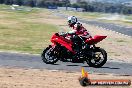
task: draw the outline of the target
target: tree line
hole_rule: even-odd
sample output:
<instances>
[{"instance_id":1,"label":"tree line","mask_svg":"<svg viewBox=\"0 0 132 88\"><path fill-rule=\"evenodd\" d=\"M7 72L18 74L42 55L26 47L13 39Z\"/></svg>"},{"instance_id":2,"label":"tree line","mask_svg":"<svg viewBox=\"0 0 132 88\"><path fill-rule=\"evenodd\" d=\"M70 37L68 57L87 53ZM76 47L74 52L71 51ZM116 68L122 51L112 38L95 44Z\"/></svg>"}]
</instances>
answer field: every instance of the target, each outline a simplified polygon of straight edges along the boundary
<instances>
[{"instance_id":1,"label":"tree line","mask_svg":"<svg viewBox=\"0 0 132 88\"><path fill-rule=\"evenodd\" d=\"M124 4L116 4L110 3L94 2L80 2L72 4L71 5L69 0L64 0L60 1L56 0L0 0L0 4L4 4L9 5L16 4L22 6L20 5L35 7L47 8L49 6L53 6L54 8L54 6L58 7L56 6L63 7L71 7L78 8L82 8L85 10L83 11L94 12L100 12L111 13L115 13L128 14L132 14L132 7L123 5Z\"/></svg>"},{"instance_id":2,"label":"tree line","mask_svg":"<svg viewBox=\"0 0 132 88\"><path fill-rule=\"evenodd\" d=\"M55 0L0 0L0 4L4 4L9 5L16 4L21 6L21 5L35 7L42 7L55 6L66 6L67 3L70 4L70 1L68 0L61 0L63 1Z\"/></svg>"},{"instance_id":3,"label":"tree line","mask_svg":"<svg viewBox=\"0 0 132 88\"><path fill-rule=\"evenodd\" d=\"M116 4L112 3L108 3L96 2L88 2L90 3L86 2L78 2L80 3L76 3L71 6L76 8L80 7L84 8L85 11L96 12L112 13L129 14L132 14L132 6L130 7L131 6L126 6L122 4L118 3L119 4L115 3Z\"/></svg>"}]
</instances>

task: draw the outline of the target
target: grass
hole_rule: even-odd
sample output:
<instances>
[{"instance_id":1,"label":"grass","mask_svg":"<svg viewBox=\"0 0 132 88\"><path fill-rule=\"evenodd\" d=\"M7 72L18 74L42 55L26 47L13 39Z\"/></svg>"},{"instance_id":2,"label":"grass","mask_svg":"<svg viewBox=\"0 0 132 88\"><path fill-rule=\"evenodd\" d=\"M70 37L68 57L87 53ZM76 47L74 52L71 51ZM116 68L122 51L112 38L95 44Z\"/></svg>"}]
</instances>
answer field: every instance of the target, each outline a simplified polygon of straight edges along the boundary
<instances>
[{"instance_id":1,"label":"grass","mask_svg":"<svg viewBox=\"0 0 132 88\"><path fill-rule=\"evenodd\" d=\"M127 42L124 40L117 40L117 42Z\"/></svg>"},{"instance_id":2,"label":"grass","mask_svg":"<svg viewBox=\"0 0 132 88\"><path fill-rule=\"evenodd\" d=\"M125 19L132 20L132 15L129 15L125 17L127 18Z\"/></svg>"},{"instance_id":3,"label":"grass","mask_svg":"<svg viewBox=\"0 0 132 88\"><path fill-rule=\"evenodd\" d=\"M13 10L9 10L10 6L4 5L0 5L0 43L0 50L9 50L32 53L41 53L43 49L43 48L47 47L50 43L50 38L54 32L58 32L60 28L58 24L63 25L64 25L63 21L56 17L52 15L51 16L52 12L46 9L31 8L27 7L22 7L27 9L28 8L33 10L29 11L24 11L26 10L19 11ZM82 14L87 17L88 14L89 16L89 18L95 18L101 16L100 13L85 13L77 12L75 13L70 11L66 13L68 13L77 14L78 16ZM118 43L122 45L125 45L126 41L121 41L125 39L122 39L112 39L108 41L112 42L114 40L114 42ZM128 44L131 44L131 42L127 41ZM1 8L5 8L3 9L1 9Z\"/></svg>"},{"instance_id":4,"label":"grass","mask_svg":"<svg viewBox=\"0 0 132 88\"><path fill-rule=\"evenodd\" d=\"M58 31L58 27L56 25L46 22L48 23L42 23L37 21L40 16L40 15L38 14L43 13L43 17L47 17L50 13L48 10L44 9L37 10L36 8L32 8L32 10L28 12L26 11L14 11L5 10L1 9L0 12L0 46L0 50L10 50L23 52L34 53L41 53L44 47L48 46L50 43L50 38L53 33ZM0 7L7 8L8 8L11 6L1 5L0 6ZM26 8L28 7L23 7Z\"/></svg>"}]
</instances>

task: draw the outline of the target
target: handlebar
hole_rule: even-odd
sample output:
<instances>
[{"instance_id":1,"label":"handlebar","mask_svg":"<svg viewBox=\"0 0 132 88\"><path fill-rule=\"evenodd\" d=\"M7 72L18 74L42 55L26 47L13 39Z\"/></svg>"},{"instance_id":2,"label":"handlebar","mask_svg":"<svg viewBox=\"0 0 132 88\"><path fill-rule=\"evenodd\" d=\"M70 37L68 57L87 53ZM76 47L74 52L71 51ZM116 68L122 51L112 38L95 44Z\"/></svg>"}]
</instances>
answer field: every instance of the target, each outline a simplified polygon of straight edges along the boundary
<instances>
[{"instance_id":1,"label":"handlebar","mask_svg":"<svg viewBox=\"0 0 132 88\"><path fill-rule=\"evenodd\" d=\"M75 33L62 32L60 32L56 33L57 36L61 36L65 37L69 35L72 35L72 37L78 36L80 39L84 41L83 38L83 36L81 34L80 36ZM89 34L89 38L92 38L91 34L90 36Z\"/></svg>"}]
</instances>

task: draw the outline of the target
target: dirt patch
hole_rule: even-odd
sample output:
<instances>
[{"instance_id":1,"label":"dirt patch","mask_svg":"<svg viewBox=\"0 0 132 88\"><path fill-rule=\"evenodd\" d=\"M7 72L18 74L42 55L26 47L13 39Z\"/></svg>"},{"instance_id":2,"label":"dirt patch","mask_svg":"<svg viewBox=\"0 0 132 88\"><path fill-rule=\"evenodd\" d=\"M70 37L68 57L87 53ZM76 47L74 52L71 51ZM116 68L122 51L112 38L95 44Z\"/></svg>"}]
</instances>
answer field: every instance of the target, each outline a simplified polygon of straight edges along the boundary
<instances>
[{"instance_id":1,"label":"dirt patch","mask_svg":"<svg viewBox=\"0 0 132 88\"><path fill-rule=\"evenodd\" d=\"M0 14L0 18L7 17L3 14Z\"/></svg>"},{"instance_id":2,"label":"dirt patch","mask_svg":"<svg viewBox=\"0 0 132 88\"><path fill-rule=\"evenodd\" d=\"M57 26L66 24L65 20L61 19L57 19L47 18L39 18L35 19L32 19L27 21L33 22L46 23L50 24L57 25Z\"/></svg>"},{"instance_id":3,"label":"dirt patch","mask_svg":"<svg viewBox=\"0 0 132 88\"><path fill-rule=\"evenodd\" d=\"M0 68L0 88L83 88L79 83L78 79L81 75L81 72L74 72L58 71L49 70L33 69L29 69L7 68ZM132 79L132 76L123 76L119 76L111 74L101 74L97 73L99 74L89 74L90 78L98 79L102 78L100 79L112 79L110 78L128 79L128 78L129 77L129 79ZM93 87L92 86L87 88L103 88L98 86ZM112 87L103 87L106 88L114 88ZM128 87L129 86L125 87L125 88L129 88L132 86ZM124 88L124 87L119 86L121 87L118 88Z\"/></svg>"},{"instance_id":4,"label":"dirt patch","mask_svg":"<svg viewBox=\"0 0 132 88\"><path fill-rule=\"evenodd\" d=\"M57 25L57 26L66 24L67 20L63 19L52 14L52 12L48 10L44 10L44 12L40 12L36 14L36 13L31 15L33 16L29 18L31 19L27 20L28 21L33 22L46 23L50 24Z\"/></svg>"},{"instance_id":5,"label":"dirt patch","mask_svg":"<svg viewBox=\"0 0 132 88\"><path fill-rule=\"evenodd\" d=\"M6 25L11 26L14 25L15 26L20 22L8 20L1 19L0 21L0 25L3 25L8 26Z\"/></svg>"}]
</instances>

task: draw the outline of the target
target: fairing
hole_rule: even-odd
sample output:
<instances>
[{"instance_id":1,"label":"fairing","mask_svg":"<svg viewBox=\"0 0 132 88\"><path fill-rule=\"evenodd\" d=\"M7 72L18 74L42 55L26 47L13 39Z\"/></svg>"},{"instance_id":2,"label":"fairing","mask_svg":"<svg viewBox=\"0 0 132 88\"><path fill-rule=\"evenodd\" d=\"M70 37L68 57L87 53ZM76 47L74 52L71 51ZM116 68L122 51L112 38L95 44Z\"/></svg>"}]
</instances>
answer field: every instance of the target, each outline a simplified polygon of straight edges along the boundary
<instances>
[{"instance_id":1,"label":"fairing","mask_svg":"<svg viewBox=\"0 0 132 88\"><path fill-rule=\"evenodd\" d=\"M74 50L73 52L72 45L73 43L69 40L64 38L64 37L57 35L59 34L54 34L51 39L51 42L55 44L58 43L62 45L63 46L64 46L69 50L74 53L76 52Z\"/></svg>"},{"instance_id":2,"label":"fairing","mask_svg":"<svg viewBox=\"0 0 132 88\"><path fill-rule=\"evenodd\" d=\"M95 44L101 41L107 37L108 36L96 35L92 38L90 38L85 41L87 43L91 45Z\"/></svg>"}]
</instances>

